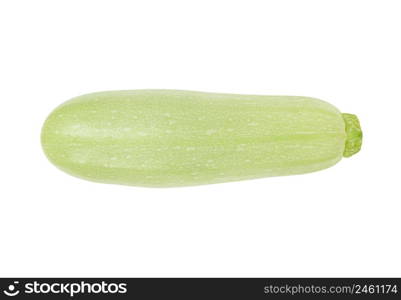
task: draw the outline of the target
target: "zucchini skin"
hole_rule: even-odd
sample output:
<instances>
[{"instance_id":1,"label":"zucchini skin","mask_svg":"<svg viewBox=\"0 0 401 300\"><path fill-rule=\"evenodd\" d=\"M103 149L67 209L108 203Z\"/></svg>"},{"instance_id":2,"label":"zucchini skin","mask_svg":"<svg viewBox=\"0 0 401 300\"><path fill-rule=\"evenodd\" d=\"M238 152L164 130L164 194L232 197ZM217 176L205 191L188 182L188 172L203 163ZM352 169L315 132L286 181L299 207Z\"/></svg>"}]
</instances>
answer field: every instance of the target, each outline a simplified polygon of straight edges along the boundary
<instances>
[{"instance_id":1,"label":"zucchini skin","mask_svg":"<svg viewBox=\"0 0 401 300\"><path fill-rule=\"evenodd\" d=\"M242 180L246 179L307 173L327 168L337 163L346 152L348 157L360 149L347 139L347 123L339 110L327 102L307 97L221 94L173 90L128 90L93 93L77 97L57 107L46 120L42 130L41 139L44 152L50 161L65 172L78 177L98 182L154 187L186 186ZM358 123L351 132L360 132L352 137L361 142L362 134ZM353 149L346 148L346 144L353 144ZM355 116L346 114L353 120L357 120Z\"/></svg>"}]
</instances>

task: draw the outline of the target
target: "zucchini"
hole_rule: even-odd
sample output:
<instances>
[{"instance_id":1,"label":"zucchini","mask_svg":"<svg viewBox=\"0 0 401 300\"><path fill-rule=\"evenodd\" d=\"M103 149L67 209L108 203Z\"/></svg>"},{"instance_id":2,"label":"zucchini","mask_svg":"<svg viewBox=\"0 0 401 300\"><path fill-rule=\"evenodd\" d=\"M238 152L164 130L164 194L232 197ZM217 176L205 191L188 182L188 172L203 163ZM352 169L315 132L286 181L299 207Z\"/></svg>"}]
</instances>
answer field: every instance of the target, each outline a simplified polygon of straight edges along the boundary
<instances>
[{"instance_id":1,"label":"zucchini","mask_svg":"<svg viewBox=\"0 0 401 300\"><path fill-rule=\"evenodd\" d=\"M50 161L69 174L97 182L156 187L183 186L225 182L264 177L308 173L329 167L340 161L343 156L348 157L358 152L361 148L362 134L357 117L351 114L342 114L338 109L326 102L310 97L221 94L172 90L133 90L129 91L109 91L83 95L66 102L54 110L46 120L42 130L41 139L44 151Z\"/></svg>"}]
</instances>

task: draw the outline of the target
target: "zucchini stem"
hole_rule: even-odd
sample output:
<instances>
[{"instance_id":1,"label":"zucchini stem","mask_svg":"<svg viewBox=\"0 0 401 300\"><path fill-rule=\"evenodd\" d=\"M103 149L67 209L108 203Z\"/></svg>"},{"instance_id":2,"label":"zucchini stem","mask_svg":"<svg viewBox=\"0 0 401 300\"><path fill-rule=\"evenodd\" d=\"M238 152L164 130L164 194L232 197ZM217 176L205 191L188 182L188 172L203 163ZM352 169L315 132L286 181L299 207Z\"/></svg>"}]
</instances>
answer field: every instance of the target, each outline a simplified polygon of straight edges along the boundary
<instances>
[{"instance_id":1,"label":"zucchini stem","mask_svg":"<svg viewBox=\"0 0 401 300\"><path fill-rule=\"evenodd\" d=\"M345 146L343 154L344 157L349 157L355 154L360 151L362 143L362 138L363 136L359 121L356 115L345 113L343 113L342 116L344 120L345 124L346 138Z\"/></svg>"}]
</instances>

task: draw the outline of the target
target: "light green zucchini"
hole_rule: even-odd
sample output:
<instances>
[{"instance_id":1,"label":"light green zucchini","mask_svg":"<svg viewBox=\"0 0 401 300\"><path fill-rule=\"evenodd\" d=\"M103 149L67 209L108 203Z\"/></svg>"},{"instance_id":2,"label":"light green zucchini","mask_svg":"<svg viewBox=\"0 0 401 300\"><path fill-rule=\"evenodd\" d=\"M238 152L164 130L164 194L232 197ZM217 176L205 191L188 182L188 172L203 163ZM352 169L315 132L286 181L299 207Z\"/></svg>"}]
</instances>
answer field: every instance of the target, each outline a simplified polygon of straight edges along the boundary
<instances>
[{"instance_id":1,"label":"light green zucchini","mask_svg":"<svg viewBox=\"0 0 401 300\"><path fill-rule=\"evenodd\" d=\"M80 96L64 103L52 112L43 126L41 138L44 151L51 162L66 172L79 177L98 182L155 187L183 186L225 182L264 177L306 173L324 169L337 163L343 156L348 157L361 150L362 134L357 117L350 114L342 114L338 109L326 102L308 97L241 95L169 90L133 90L101 92Z\"/></svg>"}]
</instances>

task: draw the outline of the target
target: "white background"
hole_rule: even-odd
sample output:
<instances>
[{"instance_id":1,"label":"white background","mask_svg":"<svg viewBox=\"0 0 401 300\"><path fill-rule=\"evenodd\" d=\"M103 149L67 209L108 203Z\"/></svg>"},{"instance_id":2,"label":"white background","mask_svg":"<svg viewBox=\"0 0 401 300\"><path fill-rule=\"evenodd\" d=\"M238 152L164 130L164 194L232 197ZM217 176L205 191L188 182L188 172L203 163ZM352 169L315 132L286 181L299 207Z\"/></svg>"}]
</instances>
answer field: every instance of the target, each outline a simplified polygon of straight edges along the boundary
<instances>
[{"instance_id":1,"label":"white background","mask_svg":"<svg viewBox=\"0 0 401 300\"><path fill-rule=\"evenodd\" d=\"M338 0L223 1L213 0L80 1L8 0L0 2L0 154L0 276L401 276L401 204L400 181L401 149L400 144L401 112L401 5L400 1ZM229 93L302 95L321 98L335 105L344 112L358 114L364 131L364 144L361 152L329 169L311 174L184 188L154 189L91 183L62 173L47 161L40 147L40 129L47 115L60 103L76 95L103 90L144 88L183 89Z\"/></svg>"}]
</instances>

